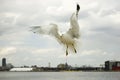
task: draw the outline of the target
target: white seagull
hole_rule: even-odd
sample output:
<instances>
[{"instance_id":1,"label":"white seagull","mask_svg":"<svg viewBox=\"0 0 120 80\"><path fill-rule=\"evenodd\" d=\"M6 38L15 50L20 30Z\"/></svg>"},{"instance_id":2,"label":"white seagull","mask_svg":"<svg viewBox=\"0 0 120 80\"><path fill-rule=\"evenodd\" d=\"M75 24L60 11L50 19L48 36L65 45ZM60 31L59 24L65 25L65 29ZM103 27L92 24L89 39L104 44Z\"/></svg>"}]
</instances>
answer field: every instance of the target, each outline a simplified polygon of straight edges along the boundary
<instances>
[{"instance_id":1,"label":"white seagull","mask_svg":"<svg viewBox=\"0 0 120 80\"><path fill-rule=\"evenodd\" d=\"M77 53L76 46L76 40L79 39L80 35L79 29L78 18L78 13L80 9L80 7L78 3L77 5L76 12L72 14L72 16L70 18L70 29L64 34L60 35L58 31L58 27L56 23L55 25L54 23L48 25L47 28L47 29L43 26L33 26L31 30L31 31L35 33L42 34L51 35L55 37L59 43L64 45L66 48L66 57L68 54L68 49L72 50L74 53Z\"/></svg>"}]
</instances>

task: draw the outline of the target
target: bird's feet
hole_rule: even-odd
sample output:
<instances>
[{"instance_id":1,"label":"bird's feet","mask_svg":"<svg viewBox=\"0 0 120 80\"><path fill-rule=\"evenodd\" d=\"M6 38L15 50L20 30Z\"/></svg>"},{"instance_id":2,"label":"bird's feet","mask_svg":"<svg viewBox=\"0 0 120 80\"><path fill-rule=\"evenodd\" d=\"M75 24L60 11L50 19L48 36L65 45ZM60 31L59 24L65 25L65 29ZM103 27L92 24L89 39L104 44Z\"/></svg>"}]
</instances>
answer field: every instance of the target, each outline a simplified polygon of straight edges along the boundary
<instances>
[{"instance_id":1,"label":"bird's feet","mask_svg":"<svg viewBox=\"0 0 120 80\"><path fill-rule=\"evenodd\" d=\"M77 51L78 50L74 49L74 52L77 53Z\"/></svg>"},{"instance_id":2,"label":"bird's feet","mask_svg":"<svg viewBox=\"0 0 120 80\"><path fill-rule=\"evenodd\" d=\"M68 51L66 49L66 57L68 55Z\"/></svg>"}]
</instances>

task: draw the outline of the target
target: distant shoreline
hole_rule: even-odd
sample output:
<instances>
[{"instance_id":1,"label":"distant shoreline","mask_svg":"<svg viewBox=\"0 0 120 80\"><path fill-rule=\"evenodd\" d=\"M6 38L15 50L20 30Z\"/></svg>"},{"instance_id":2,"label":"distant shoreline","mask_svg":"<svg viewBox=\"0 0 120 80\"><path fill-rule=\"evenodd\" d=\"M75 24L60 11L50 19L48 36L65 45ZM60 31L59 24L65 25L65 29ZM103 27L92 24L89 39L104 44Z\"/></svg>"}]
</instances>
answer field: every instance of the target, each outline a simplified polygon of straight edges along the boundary
<instances>
[{"instance_id":1,"label":"distant shoreline","mask_svg":"<svg viewBox=\"0 0 120 80\"><path fill-rule=\"evenodd\" d=\"M0 71L1 72L120 72L120 71Z\"/></svg>"}]
</instances>

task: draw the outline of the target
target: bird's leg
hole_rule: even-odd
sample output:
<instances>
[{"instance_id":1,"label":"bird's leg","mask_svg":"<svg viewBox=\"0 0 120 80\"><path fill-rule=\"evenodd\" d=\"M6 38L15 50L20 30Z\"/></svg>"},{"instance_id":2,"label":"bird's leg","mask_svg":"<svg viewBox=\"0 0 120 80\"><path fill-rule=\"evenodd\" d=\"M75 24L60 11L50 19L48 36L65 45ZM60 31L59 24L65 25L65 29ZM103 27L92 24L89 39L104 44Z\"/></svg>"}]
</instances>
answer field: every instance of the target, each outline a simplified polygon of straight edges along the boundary
<instances>
[{"instance_id":1,"label":"bird's leg","mask_svg":"<svg viewBox=\"0 0 120 80\"><path fill-rule=\"evenodd\" d=\"M74 48L75 53L77 53L77 50Z\"/></svg>"},{"instance_id":2,"label":"bird's leg","mask_svg":"<svg viewBox=\"0 0 120 80\"><path fill-rule=\"evenodd\" d=\"M73 48L75 53L77 53L77 51L74 46L74 44L72 44Z\"/></svg>"},{"instance_id":3,"label":"bird's leg","mask_svg":"<svg viewBox=\"0 0 120 80\"><path fill-rule=\"evenodd\" d=\"M68 54L68 45L65 46L67 46L66 51L66 57Z\"/></svg>"}]
</instances>

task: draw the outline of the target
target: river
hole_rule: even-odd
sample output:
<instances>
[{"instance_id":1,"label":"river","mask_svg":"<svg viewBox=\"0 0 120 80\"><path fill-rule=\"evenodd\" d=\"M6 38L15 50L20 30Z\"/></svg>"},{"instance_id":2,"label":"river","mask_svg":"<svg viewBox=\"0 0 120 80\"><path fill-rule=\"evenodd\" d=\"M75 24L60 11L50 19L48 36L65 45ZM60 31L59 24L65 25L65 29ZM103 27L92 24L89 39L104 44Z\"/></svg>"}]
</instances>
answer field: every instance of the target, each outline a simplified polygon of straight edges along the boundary
<instances>
[{"instance_id":1,"label":"river","mask_svg":"<svg viewBox=\"0 0 120 80\"><path fill-rule=\"evenodd\" d=\"M120 80L120 72L0 72L0 80Z\"/></svg>"}]
</instances>

